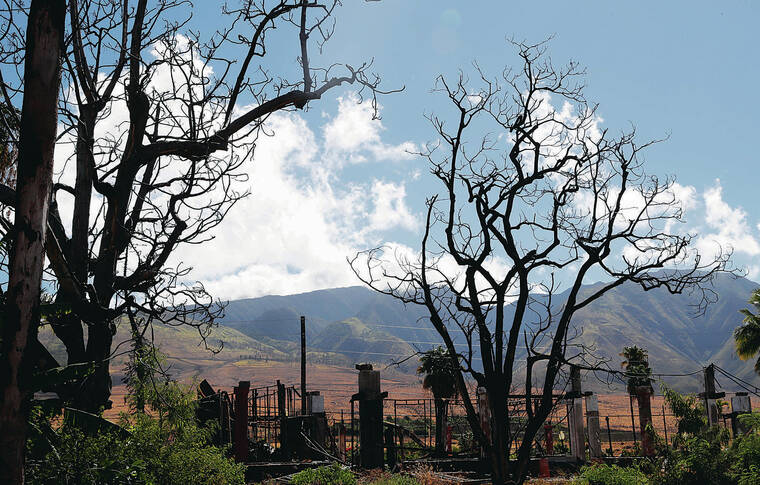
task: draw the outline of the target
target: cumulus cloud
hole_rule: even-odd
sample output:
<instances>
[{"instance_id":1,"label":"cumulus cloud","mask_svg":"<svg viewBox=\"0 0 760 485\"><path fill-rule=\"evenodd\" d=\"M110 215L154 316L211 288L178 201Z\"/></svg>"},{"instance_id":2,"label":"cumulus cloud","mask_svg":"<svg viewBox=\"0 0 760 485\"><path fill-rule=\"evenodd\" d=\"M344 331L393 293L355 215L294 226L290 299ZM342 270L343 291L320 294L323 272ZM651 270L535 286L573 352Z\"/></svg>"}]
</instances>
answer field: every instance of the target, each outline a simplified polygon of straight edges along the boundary
<instances>
[{"instance_id":1,"label":"cumulus cloud","mask_svg":"<svg viewBox=\"0 0 760 485\"><path fill-rule=\"evenodd\" d=\"M325 143L325 150L331 163L338 166L346 164L364 163L371 159L385 161L396 161L409 159L414 156L409 152L417 151L414 143L406 141L396 145L384 143L380 135L385 129L380 120L373 120L373 108L369 102L360 103L357 94L349 94L338 98L338 114L324 125L323 132Z\"/></svg>"},{"instance_id":2,"label":"cumulus cloud","mask_svg":"<svg viewBox=\"0 0 760 485\"><path fill-rule=\"evenodd\" d=\"M760 255L760 243L749 222L747 213L740 207L732 207L723 200L723 191L720 180L716 180L714 186L706 190L703 194L703 199L705 208L704 221L708 231L701 234L697 241L697 247L702 254L709 255L715 254L722 249L726 250L731 249L734 253L752 256Z\"/></svg>"},{"instance_id":3,"label":"cumulus cloud","mask_svg":"<svg viewBox=\"0 0 760 485\"><path fill-rule=\"evenodd\" d=\"M417 230L420 221L406 203L406 183L376 179L348 184L336 174L335 168L351 162L350 158L364 151L368 161L385 161L390 150L377 150L373 147L388 147L380 137L379 121L371 121L371 113L363 107L357 110L346 105L353 95L339 99L340 106L337 116L329 121L319 138L299 114L278 114L269 118L268 128L275 135L259 138L254 161L248 161L251 195L235 206L215 232L215 239L200 246L183 247L175 257L195 267L191 277L204 282L213 295L230 299L271 294L290 294L328 287L354 285L359 283L346 262L346 258L367 247L385 242L389 230Z\"/></svg>"}]
</instances>

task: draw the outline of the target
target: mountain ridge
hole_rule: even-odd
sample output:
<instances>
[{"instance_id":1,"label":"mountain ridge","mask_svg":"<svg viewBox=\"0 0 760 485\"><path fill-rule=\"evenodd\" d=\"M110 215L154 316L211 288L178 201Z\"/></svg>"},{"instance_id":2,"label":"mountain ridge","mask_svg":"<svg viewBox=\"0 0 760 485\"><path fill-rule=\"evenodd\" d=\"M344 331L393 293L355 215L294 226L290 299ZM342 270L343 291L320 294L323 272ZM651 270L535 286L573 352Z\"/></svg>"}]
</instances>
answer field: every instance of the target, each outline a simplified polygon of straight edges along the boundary
<instances>
[{"instance_id":1,"label":"mountain ridge","mask_svg":"<svg viewBox=\"0 0 760 485\"><path fill-rule=\"evenodd\" d=\"M638 345L649 350L651 365L657 374L687 374L713 361L728 371L746 380L756 379L751 362L740 361L733 351L733 329L741 323L740 309L748 306L747 301L752 290L760 285L745 278L718 274L712 288L719 296L717 301L710 304L702 315L694 315L693 309L698 302L698 296L693 294L673 295L663 288L646 291L631 282L613 289L575 314L572 325L580 331L579 342L592 347L615 368L624 345ZM405 342L411 350L426 350L441 339L426 320L425 308L408 305L360 286L320 290L294 295L282 295L231 301L228 308L237 319L230 324L245 335L263 337L280 332L281 328L268 326L261 315L299 307L299 314L304 314L312 329L306 340L322 342L346 338L333 323L353 318L370 330L390 335ZM384 353L381 343L369 340L355 350L345 346L331 349L368 357L375 356L377 362ZM688 390L699 390L699 376L670 377L667 384ZM588 294L602 282L596 282L582 287L581 294ZM564 292L555 296L556 301L563 301ZM295 342L298 336L292 331L290 342ZM229 316L219 322L224 326ZM329 327L328 335L321 335Z\"/></svg>"}]
</instances>

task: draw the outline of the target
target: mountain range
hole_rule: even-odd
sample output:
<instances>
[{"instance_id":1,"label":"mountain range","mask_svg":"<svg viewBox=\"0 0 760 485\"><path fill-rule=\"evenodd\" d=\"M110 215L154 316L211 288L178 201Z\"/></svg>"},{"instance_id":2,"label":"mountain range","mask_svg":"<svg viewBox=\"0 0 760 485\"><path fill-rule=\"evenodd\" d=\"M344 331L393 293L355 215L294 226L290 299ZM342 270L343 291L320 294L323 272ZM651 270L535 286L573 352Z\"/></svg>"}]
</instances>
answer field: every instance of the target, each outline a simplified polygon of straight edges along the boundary
<instances>
[{"instance_id":1,"label":"mountain range","mask_svg":"<svg viewBox=\"0 0 760 485\"><path fill-rule=\"evenodd\" d=\"M680 389L691 391L701 389L701 368L712 363L739 377L756 385L760 384L750 362L741 361L734 352L733 329L741 323L740 309L746 307L751 291L760 285L744 278L718 274L710 288L716 299L702 312L698 312L699 294L674 295L663 288L643 291L640 286L628 283L614 289L575 314L573 321L577 341L593 349L596 355L609 361L610 368L619 368L620 353L625 345L637 345L648 350L652 369L665 382ZM306 315L308 348L313 352L344 355L346 362L372 361L385 363L401 359L417 350L426 350L440 343L440 339L426 318L426 309L412 305L405 305L397 300L362 287L336 288L286 296L271 296L231 301L220 324L279 349L295 348L300 337L299 316ZM584 286L580 295L589 294L599 288L601 283ZM554 301L563 302L565 293L554 296Z\"/></svg>"},{"instance_id":2,"label":"mountain range","mask_svg":"<svg viewBox=\"0 0 760 485\"><path fill-rule=\"evenodd\" d=\"M384 365L404 361L393 370L412 375L417 366L416 359L409 357L440 344L441 340L430 324L424 308L403 303L363 287L346 287L321 290L286 296L268 296L230 301L225 314L206 342L211 348L223 344L222 352L213 355L201 344L197 330L155 325L154 334L158 345L169 357L176 376L185 377L197 374L213 376L216 371L232 382L240 365L264 365L274 362L297 365L300 354L300 315L306 318L307 359L310 364L326 366L335 369L352 369L356 362L370 362ZM683 391L697 391L702 389L701 369L711 362L758 387L760 380L753 370L753 363L739 360L734 351L733 330L743 320L739 310L746 307L751 291L760 285L744 278L720 275L715 280L712 288L717 298L702 314L696 314L697 295L673 295L663 288L645 291L633 284L621 285L576 313L573 320L576 339L608 361L611 368L619 370L623 346L637 345L648 350L652 369L667 384ZM62 347L49 331L43 328L39 338L57 356L65 361ZM729 390L741 390L737 385L718 375L718 384ZM115 342L125 341L128 336L124 325L119 325ZM112 365L117 376L125 358L122 354ZM584 286L581 294L589 294L599 287L601 283ZM565 294L557 294L553 301L562 302ZM588 387L599 388L601 384L590 382Z\"/></svg>"}]
</instances>

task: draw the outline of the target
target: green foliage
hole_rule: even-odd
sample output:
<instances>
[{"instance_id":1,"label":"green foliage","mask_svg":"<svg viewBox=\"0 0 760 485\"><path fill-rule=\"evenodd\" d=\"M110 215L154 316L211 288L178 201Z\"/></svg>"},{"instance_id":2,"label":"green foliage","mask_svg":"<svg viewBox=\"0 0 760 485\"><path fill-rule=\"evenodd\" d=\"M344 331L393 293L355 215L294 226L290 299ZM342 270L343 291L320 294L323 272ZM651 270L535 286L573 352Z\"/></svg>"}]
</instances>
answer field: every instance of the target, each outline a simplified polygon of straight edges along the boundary
<instances>
[{"instance_id":1,"label":"green foliage","mask_svg":"<svg viewBox=\"0 0 760 485\"><path fill-rule=\"evenodd\" d=\"M677 418L678 432L674 438L672 448L657 438L657 458L650 465L652 483L656 485L688 485L721 484L760 485L760 481L756 472L760 466L760 435L757 431L760 423L760 415L750 415L741 419L751 430L747 435L736 437L729 447L729 431L718 426L708 427L704 415L704 407L695 396L684 396L664 387L666 402Z\"/></svg>"},{"instance_id":2,"label":"green foliage","mask_svg":"<svg viewBox=\"0 0 760 485\"><path fill-rule=\"evenodd\" d=\"M684 396L663 386L667 404L676 416L678 423L678 431L670 447L655 433L651 433L658 453L650 460L640 462L638 467L626 468L604 465L595 465L582 469L581 475L574 483L584 485L611 484L692 485L760 485L760 414L749 414L741 417L742 422L750 431L743 436L737 436L729 446L729 431L718 426L708 427L703 415L704 408L695 396Z\"/></svg>"},{"instance_id":3,"label":"green foliage","mask_svg":"<svg viewBox=\"0 0 760 485\"><path fill-rule=\"evenodd\" d=\"M662 388L667 404L677 419L678 437L683 438L683 435L694 435L704 430L707 426L704 407L700 400L694 395L683 395L663 385Z\"/></svg>"},{"instance_id":4,"label":"green foliage","mask_svg":"<svg viewBox=\"0 0 760 485\"><path fill-rule=\"evenodd\" d=\"M412 476L403 474L385 474L384 476L380 477L369 482L368 485L421 485L421 482L416 478Z\"/></svg>"},{"instance_id":5,"label":"green foliage","mask_svg":"<svg viewBox=\"0 0 760 485\"><path fill-rule=\"evenodd\" d=\"M731 451L733 456L732 471L739 485L760 485L760 413L749 413L738 417L742 424L748 431L745 435L734 440Z\"/></svg>"},{"instance_id":6,"label":"green foliage","mask_svg":"<svg viewBox=\"0 0 760 485\"><path fill-rule=\"evenodd\" d=\"M154 403L154 414L139 413L121 416L122 430L91 433L66 420L55 430L50 425L51 416L38 410L32 414L33 428L27 447L27 484L92 484L113 483L136 484L171 484L178 483L195 485L244 484L244 466L235 463L225 456L225 450L207 445L213 429L198 427L195 422L192 393L189 388L173 382L166 382L158 389Z\"/></svg>"},{"instance_id":7,"label":"green foliage","mask_svg":"<svg viewBox=\"0 0 760 485\"><path fill-rule=\"evenodd\" d=\"M601 464L593 464L582 468L580 474L572 483L576 485L648 485L650 482L644 473L637 468L633 467L620 467L615 465Z\"/></svg>"},{"instance_id":8,"label":"green foliage","mask_svg":"<svg viewBox=\"0 0 760 485\"><path fill-rule=\"evenodd\" d=\"M459 367L457 362L453 356L447 350L440 346L436 348L422 353L419 359L420 365L417 370L417 374L424 375L423 387L432 391L434 396L439 399L444 398L450 398L457 395L456 381L456 377L459 372Z\"/></svg>"},{"instance_id":9,"label":"green foliage","mask_svg":"<svg viewBox=\"0 0 760 485\"><path fill-rule=\"evenodd\" d=\"M292 476L291 483L295 485L354 485L358 482L351 471L337 464L330 465L317 468L304 470Z\"/></svg>"},{"instance_id":10,"label":"green foliage","mask_svg":"<svg viewBox=\"0 0 760 485\"><path fill-rule=\"evenodd\" d=\"M619 355L625 359L621 365L625 370L625 376L627 383L627 389L630 394L636 394L638 387L646 386L651 389L652 381L651 377L652 371L648 363L648 351L639 347L634 345L624 347L623 352Z\"/></svg>"},{"instance_id":11,"label":"green foliage","mask_svg":"<svg viewBox=\"0 0 760 485\"><path fill-rule=\"evenodd\" d=\"M755 364L755 371L760 375L760 288L753 291L748 303L752 304L758 313L753 313L748 309L743 309L739 311L744 315L743 324L735 329L734 333L737 355L743 360L748 360L758 354L758 358Z\"/></svg>"}]
</instances>

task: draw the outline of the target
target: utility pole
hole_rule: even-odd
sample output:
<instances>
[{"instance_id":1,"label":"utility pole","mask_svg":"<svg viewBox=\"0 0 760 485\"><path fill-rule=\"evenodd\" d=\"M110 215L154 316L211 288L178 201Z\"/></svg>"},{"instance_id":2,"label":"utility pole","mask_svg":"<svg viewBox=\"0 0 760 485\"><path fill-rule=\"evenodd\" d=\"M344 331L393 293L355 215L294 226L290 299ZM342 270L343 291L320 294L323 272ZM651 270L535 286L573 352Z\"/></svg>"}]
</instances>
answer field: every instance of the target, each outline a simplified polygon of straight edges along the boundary
<instances>
[{"instance_id":1,"label":"utility pole","mask_svg":"<svg viewBox=\"0 0 760 485\"><path fill-rule=\"evenodd\" d=\"M301 341L301 415L305 416L307 404L306 399L306 343L305 320L305 316L301 316L300 319Z\"/></svg>"},{"instance_id":2,"label":"utility pole","mask_svg":"<svg viewBox=\"0 0 760 485\"><path fill-rule=\"evenodd\" d=\"M705 390L704 394L705 406L709 426L719 425L720 413L717 404L717 399L725 396L725 393L717 393L715 385L715 369L714 364L711 364L704 369L704 382Z\"/></svg>"}]
</instances>

